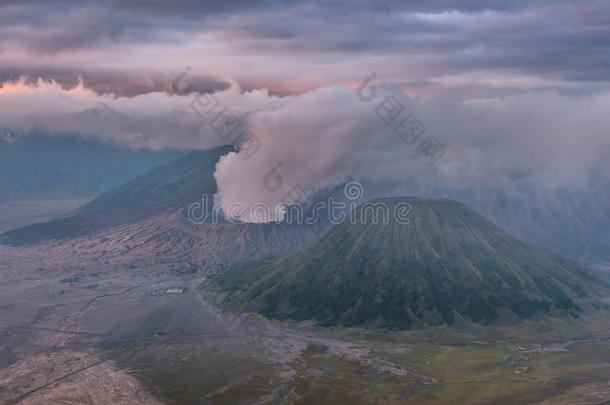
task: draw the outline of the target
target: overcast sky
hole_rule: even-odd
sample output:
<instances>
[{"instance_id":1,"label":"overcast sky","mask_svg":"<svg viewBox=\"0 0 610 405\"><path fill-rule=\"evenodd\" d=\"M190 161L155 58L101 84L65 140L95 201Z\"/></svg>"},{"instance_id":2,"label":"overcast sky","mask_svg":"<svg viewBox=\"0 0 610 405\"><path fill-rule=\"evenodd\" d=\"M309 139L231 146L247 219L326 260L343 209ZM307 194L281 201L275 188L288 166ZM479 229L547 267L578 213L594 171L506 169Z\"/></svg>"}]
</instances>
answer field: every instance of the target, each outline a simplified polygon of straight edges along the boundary
<instances>
[{"instance_id":1,"label":"overcast sky","mask_svg":"<svg viewBox=\"0 0 610 405\"><path fill-rule=\"evenodd\" d=\"M208 87L220 89L229 77L247 88L266 87L280 94L301 93L326 85L356 86L364 76L373 71L385 80L397 82L409 95L431 95L450 87L469 85L474 93L483 91L477 85L501 93L512 90L548 88L578 91L590 91L606 86L610 76L610 2L603 0L548 0L479 1L468 0L362 1L207 1L185 0L169 1L151 0L117 1L60 0L54 1L4 0L0 8L0 74L4 77L14 77L23 73L44 74L67 81L76 74L86 75L92 87L130 94L154 86L160 76L177 74L190 65L194 75L207 78Z\"/></svg>"}]
</instances>

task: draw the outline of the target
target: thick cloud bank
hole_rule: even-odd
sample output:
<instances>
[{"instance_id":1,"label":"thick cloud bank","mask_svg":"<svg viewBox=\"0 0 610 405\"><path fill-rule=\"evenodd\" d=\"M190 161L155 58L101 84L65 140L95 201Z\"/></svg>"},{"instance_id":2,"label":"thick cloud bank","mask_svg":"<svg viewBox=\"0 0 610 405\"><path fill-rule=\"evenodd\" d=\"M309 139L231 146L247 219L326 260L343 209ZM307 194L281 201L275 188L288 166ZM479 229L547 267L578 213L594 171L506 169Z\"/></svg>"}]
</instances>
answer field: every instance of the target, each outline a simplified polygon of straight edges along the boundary
<instances>
[{"instance_id":1,"label":"thick cloud bank","mask_svg":"<svg viewBox=\"0 0 610 405\"><path fill-rule=\"evenodd\" d=\"M323 88L293 99L280 107L251 114L247 120L248 127L259 139L262 145L249 159L242 159L242 152L229 154L218 163L216 175L220 190L219 198L225 209L239 203L251 206L261 202L273 207L283 202L289 203L317 187L334 185L348 178L378 181L383 180L416 178L455 183L485 182L492 183L504 176L528 177L548 185L560 185L576 182L593 173L608 172L609 164L604 158L610 151L610 118L607 112L610 101L610 93L586 97L561 96L553 92L532 93L510 96L501 100L459 100L443 97L415 101L406 96L396 87L389 85L376 88L376 97L371 100L355 91L337 87Z\"/></svg>"},{"instance_id":2,"label":"thick cloud bank","mask_svg":"<svg viewBox=\"0 0 610 405\"><path fill-rule=\"evenodd\" d=\"M205 122L204 118L190 106L197 97L195 93L183 95L182 91L190 85L189 79L177 76L179 83L169 83L167 90L150 92L132 97L116 97L112 94L102 95L83 86L82 81L73 89L65 89L58 83L39 80L35 85L27 84L25 78L12 83L6 83L0 89L0 131L21 133L39 130L50 133L72 133L111 140L131 147L188 149L194 148L205 149L224 144L228 141L220 137ZM273 107L281 101L279 97L269 95L266 90L241 91L234 83L230 88L213 96L218 103L218 109L224 106L232 106L232 112L239 117L254 110Z\"/></svg>"},{"instance_id":3,"label":"thick cloud bank","mask_svg":"<svg viewBox=\"0 0 610 405\"><path fill-rule=\"evenodd\" d=\"M302 95L282 98L270 96L266 90L242 92L235 84L229 89L198 100L192 95L171 95L166 92L149 93L130 98L102 96L81 86L66 90L54 83L39 82L37 87L17 83L0 88L0 126L4 140L9 134L41 129L47 132L76 133L110 140L132 147L203 149L233 142L241 136L241 151L226 156L219 162L215 175L219 185L218 204L227 209L236 202L249 207L262 201L271 207L303 198L313 189L337 184L349 178L361 180L383 180L415 178L463 184L471 182L494 182L504 175L525 177L548 185L574 183L592 174L609 173L610 132L610 93L606 92L580 96L560 94L554 91L517 93L500 98L468 99L449 92L428 99L411 99L396 86L388 84L357 90L340 87L325 87ZM256 220L246 213L241 219Z\"/></svg>"}]
</instances>

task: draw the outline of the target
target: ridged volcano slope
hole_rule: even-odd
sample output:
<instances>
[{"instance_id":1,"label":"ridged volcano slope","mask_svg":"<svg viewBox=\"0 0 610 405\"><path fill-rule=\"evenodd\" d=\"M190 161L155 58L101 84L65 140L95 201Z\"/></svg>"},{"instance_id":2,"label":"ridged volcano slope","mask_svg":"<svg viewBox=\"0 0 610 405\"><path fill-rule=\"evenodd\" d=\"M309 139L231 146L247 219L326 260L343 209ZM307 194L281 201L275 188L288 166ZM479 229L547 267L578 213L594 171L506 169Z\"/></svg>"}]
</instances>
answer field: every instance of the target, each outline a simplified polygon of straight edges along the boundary
<instances>
[{"instance_id":1,"label":"ridged volcano slope","mask_svg":"<svg viewBox=\"0 0 610 405\"><path fill-rule=\"evenodd\" d=\"M235 149L231 146L223 146L207 151L194 151L174 161L151 170L138 177L99 196L69 215L49 222L35 224L9 231L0 236L0 243L15 245L35 244L50 239L72 238L95 231L144 219L168 210L182 208L193 202L201 201L202 195L206 194L211 197L217 192L217 186L213 174L220 157Z\"/></svg>"},{"instance_id":2,"label":"ridged volcano slope","mask_svg":"<svg viewBox=\"0 0 610 405\"><path fill-rule=\"evenodd\" d=\"M225 292L220 296L225 304L236 309L259 312L270 318L299 320L314 319L325 325L367 325L403 328L428 325L451 324L459 317L484 324L492 321L508 310L522 318L527 318L538 312L556 314L576 314L585 304L607 293L596 276L573 264L555 259L524 244L463 204L447 200L428 200L413 198L387 198L367 202L356 209L353 221L346 220L321 234L296 253L268 264L240 268L217 276L207 284ZM409 223L397 221L392 214L399 204L410 204ZM372 206L386 205L389 215L389 221L373 221Z\"/></svg>"}]
</instances>

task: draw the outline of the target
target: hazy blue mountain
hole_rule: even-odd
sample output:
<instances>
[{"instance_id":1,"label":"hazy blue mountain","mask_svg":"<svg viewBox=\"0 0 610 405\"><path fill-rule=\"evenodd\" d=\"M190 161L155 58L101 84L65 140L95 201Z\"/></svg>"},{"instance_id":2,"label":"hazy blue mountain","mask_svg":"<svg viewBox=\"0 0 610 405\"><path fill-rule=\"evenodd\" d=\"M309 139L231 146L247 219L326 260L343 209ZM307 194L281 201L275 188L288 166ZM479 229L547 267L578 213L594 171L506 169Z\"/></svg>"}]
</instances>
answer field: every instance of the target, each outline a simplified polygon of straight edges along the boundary
<instances>
[{"instance_id":1,"label":"hazy blue mountain","mask_svg":"<svg viewBox=\"0 0 610 405\"><path fill-rule=\"evenodd\" d=\"M214 168L220 157L232 150L232 146L226 146L207 151L194 151L185 156L149 171L124 184L102 194L66 217L49 222L32 225L7 232L0 239L4 243L16 245L37 243L44 240L74 237L86 234L93 231L140 220L168 210L184 208L193 202L200 201L203 194L213 196L217 190L216 182L213 176Z\"/></svg>"},{"instance_id":2,"label":"hazy blue mountain","mask_svg":"<svg viewBox=\"0 0 610 405\"><path fill-rule=\"evenodd\" d=\"M174 167L151 173L125 186L112 189L111 185L117 186L133 178L157 162L173 156L178 152L133 151L75 137L53 138L38 136L11 139L0 139L0 198L73 198L111 190L79 211L77 215L90 215L112 209L111 221L89 222L92 229L144 218L170 206L198 200L201 189L216 190L213 175L215 162L200 168L193 160L178 161ZM610 262L610 180L599 176L577 186L549 187L521 178L503 178L492 184L455 184L438 181L411 180L370 184L364 183L364 200L379 197L410 195L426 197L439 197L460 201L489 218L500 227L525 242L546 252L584 262ZM48 225L29 229L27 235L38 237L31 239L21 232L20 243L29 243L60 235L66 237L81 234L91 228L75 229L76 224L83 224L82 219L77 222L72 218L51 224L62 229L51 232ZM306 208L306 218L314 201L326 201L331 197L338 201L350 203L343 194L343 185L338 185L329 189L317 190ZM316 223L309 227L308 231L319 232L329 224L326 211L321 211ZM174 171L180 172L181 184L173 182ZM173 193L171 187L178 187L177 193Z\"/></svg>"},{"instance_id":3,"label":"hazy blue mountain","mask_svg":"<svg viewBox=\"0 0 610 405\"><path fill-rule=\"evenodd\" d=\"M356 209L355 221L346 220L322 233L294 254L267 264L246 266L218 275L208 283L222 291L221 300L225 305L241 310L255 311L271 318L299 320L314 319L325 325L341 324L348 326L365 324L401 328L423 325L451 324L461 318L484 324L496 320L501 313L527 318L539 313L574 315L591 303L596 307L598 294L604 292L598 279L587 270L540 252L518 240L463 204L447 200L408 198L386 198L365 203ZM391 215L387 221L374 220L370 207L380 203L386 205L391 213L398 204L411 204L410 223L404 224Z\"/></svg>"},{"instance_id":4,"label":"hazy blue mountain","mask_svg":"<svg viewBox=\"0 0 610 405\"><path fill-rule=\"evenodd\" d=\"M69 199L93 197L141 174L152 168L175 159L186 153L179 151L134 150L96 140L75 136L50 136L35 134L19 136L0 134L0 202L26 200Z\"/></svg>"}]
</instances>

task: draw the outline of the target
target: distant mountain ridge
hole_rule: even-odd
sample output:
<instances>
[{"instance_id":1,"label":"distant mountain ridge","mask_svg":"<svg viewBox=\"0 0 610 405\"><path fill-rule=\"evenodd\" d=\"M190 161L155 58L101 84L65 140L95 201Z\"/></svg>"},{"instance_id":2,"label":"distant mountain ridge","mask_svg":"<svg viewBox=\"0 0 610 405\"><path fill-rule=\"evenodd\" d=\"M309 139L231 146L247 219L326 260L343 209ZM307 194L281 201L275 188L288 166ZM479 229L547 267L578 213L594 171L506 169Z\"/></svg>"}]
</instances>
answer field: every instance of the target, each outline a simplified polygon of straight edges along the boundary
<instances>
[{"instance_id":1,"label":"distant mountain ridge","mask_svg":"<svg viewBox=\"0 0 610 405\"><path fill-rule=\"evenodd\" d=\"M186 153L181 151L156 151L141 149L135 150L89 138L72 135L55 135L35 134L16 136L0 132L0 203L9 201L90 198L134 178L152 168L173 160Z\"/></svg>"},{"instance_id":2,"label":"distant mountain ridge","mask_svg":"<svg viewBox=\"0 0 610 405\"><path fill-rule=\"evenodd\" d=\"M439 181L410 180L364 183L365 198L413 195L428 197L437 196L459 201L479 212L513 235L537 248L553 254L586 263L610 263L610 179L599 175L580 187L559 189L545 188L534 182L521 178L503 178L492 184L450 184ZM209 198L216 192L214 173L217 156L212 156L210 165L202 163L208 158L202 156L202 162L195 158L171 161L161 170L147 172L136 181L131 181L136 175L125 180L130 182L105 191L89 204L66 218L14 231L7 236L0 236L0 243L30 244L52 239L80 236L93 231L139 220L153 216L164 210L179 206L184 209L192 202L201 201L202 190L207 190ZM106 187L107 183L117 181L111 174L107 180L104 170L90 172L97 165L94 152L82 155L93 165L76 171L82 164L74 164L76 175L83 177L85 186L77 179L69 190L61 192L63 185L45 195L79 194L81 190ZM315 191L304 207L307 217L316 201L327 201L331 198L346 202L342 183ZM120 149L118 153L108 152L107 163L115 170L132 167L130 162L133 152ZM53 189L45 176L30 177L26 169L24 179L44 190ZM0 195L2 187L22 175L14 172L18 165L4 171L0 177ZM329 219L324 211L316 214L317 222L309 231L316 233L328 227ZM23 141L10 137L5 137L0 140L0 155L10 155L3 146L13 147ZM57 158L45 157L42 149L36 153L42 156L38 161ZM63 167L75 157L68 156L58 167ZM50 148L50 155L55 156L56 145ZM50 170L44 175L53 177L54 171ZM73 149L68 148L67 155L73 154ZM79 140L87 146L89 141Z\"/></svg>"},{"instance_id":3,"label":"distant mountain ridge","mask_svg":"<svg viewBox=\"0 0 610 405\"><path fill-rule=\"evenodd\" d=\"M313 319L324 325L372 325L404 329L416 326L451 324L460 318L484 324L497 320L501 313L511 313L521 318L528 318L537 313L575 315L609 290L598 285L599 280L591 273L573 264L553 258L530 247L508 234L474 211L459 203L447 200L412 198L385 198L368 202L359 206L355 218L366 217L370 220L351 223L347 220L325 231L295 253L267 264L243 267L218 275L206 284L221 291L221 303L236 309L258 312L270 318L300 320ZM406 203L412 206L409 225L391 218L389 222L371 221L366 207L382 203L392 211L397 204Z\"/></svg>"},{"instance_id":4,"label":"distant mountain ridge","mask_svg":"<svg viewBox=\"0 0 610 405\"><path fill-rule=\"evenodd\" d=\"M225 146L206 151L194 151L181 158L151 170L140 176L99 196L69 215L49 222L36 224L6 232L0 238L0 242L13 245L35 244L45 240L77 237L91 232L141 220L168 210L175 210L183 208L190 203L201 200L203 194L213 196L217 190L216 182L213 176L214 168L220 157L232 150L233 146Z\"/></svg>"}]
</instances>

